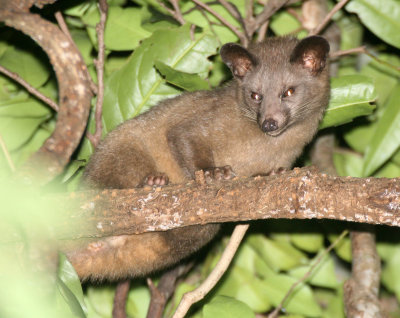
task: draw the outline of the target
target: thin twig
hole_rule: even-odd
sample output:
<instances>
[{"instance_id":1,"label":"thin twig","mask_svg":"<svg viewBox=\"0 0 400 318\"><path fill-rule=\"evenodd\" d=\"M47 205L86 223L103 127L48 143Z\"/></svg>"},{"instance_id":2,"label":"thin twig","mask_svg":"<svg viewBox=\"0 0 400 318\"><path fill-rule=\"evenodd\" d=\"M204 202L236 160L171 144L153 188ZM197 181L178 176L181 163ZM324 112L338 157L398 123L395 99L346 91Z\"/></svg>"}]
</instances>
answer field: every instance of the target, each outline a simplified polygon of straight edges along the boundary
<instances>
[{"instance_id":1,"label":"thin twig","mask_svg":"<svg viewBox=\"0 0 400 318\"><path fill-rule=\"evenodd\" d=\"M219 14L206 4L202 2L199 0L192 0L195 4L204 9L210 13L214 16L222 23L238 36L242 45L247 46L248 42L247 37L234 26Z\"/></svg>"},{"instance_id":2,"label":"thin twig","mask_svg":"<svg viewBox=\"0 0 400 318\"><path fill-rule=\"evenodd\" d=\"M215 267L209 275L200 286L191 292L185 293L172 318L183 318L188 311L192 304L204 298L205 295L213 288L223 275L226 271L234 256L249 226L248 224L242 224L236 226L229 241L227 246L224 251L220 259Z\"/></svg>"},{"instance_id":3,"label":"thin twig","mask_svg":"<svg viewBox=\"0 0 400 318\"><path fill-rule=\"evenodd\" d=\"M69 39L75 46L75 44L71 35L61 12L59 11L58 10L55 14L55 17L58 24L60 28L63 32Z\"/></svg>"},{"instance_id":4,"label":"thin twig","mask_svg":"<svg viewBox=\"0 0 400 318\"><path fill-rule=\"evenodd\" d=\"M98 91L96 103L95 116L95 132L92 136L88 131L87 136L94 148L96 147L99 142L101 138L102 132L102 110L104 95L104 71L105 53L104 34L105 26L107 18L108 6L106 0L99 0L100 16L100 22L96 25L96 29L98 40L98 57L95 63L97 73L98 85Z\"/></svg>"},{"instance_id":5,"label":"thin twig","mask_svg":"<svg viewBox=\"0 0 400 318\"><path fill-rule=\"evenodd\" d=\"M16 169L15 166L14 162L13 162L9 152L5 143L1 135L0 136L0 146L9 165L12 172L15 172Z\"/></svg>"},{"instance_id":6,"label":"thin twig","mask_svg":"<svg viewBox=\"0 0 400 318\"><path fill-rule=\"evenodd\" d=\"M53 100L48 97L44 95L19 76L19 75L13 72L8 70L2 66L0 66L0 72L4 74L20 84L22 86L29 92L36 97L48 105L54 110L58 113L59 107Z\"/></svg>"},{"instance_id":7,"label":"thin twig","mask_svg":"<svg viewBox=\"0 0 400 318\"><path fill-rule=\"evenodd\" d=\"M266 3L266 4L263 11L258 15L257 15L253 24L250 29L250 36L267 21L269 20L272 15L276 13L279 9L286 5L289 1L290 0L271 0Z\"/></svg>"},{"instance_id":8,"label":"thin twig","mask_svg":"<svg viewBox=\"0 0 400 318\"><path fill-rule=\"evenodd\" d=\"M235 5L225 0L219 0L219 2L240 24L245 33L245 37L246 36L248 41L250 40L247 36L246 27L245 22L242 16L239 11Z\"/></svg>"},{"instance_id":9,"label":"thin twig","mask_svg":"<svg viewBox=\"0 0 400 318\"><path fill-rule=\"evenodd\" d=\"M268 315L268 318L274 318L278 317L279 312L281 311L285 303L292 293L297 286L307 280L311 275L314 271L316 267L320 264L323 259L348 233L348 230L344 230L338 238L326 249L317 257L314 263L302 278L301 278L292 285L279 305L279 306L275 308L275 310Z\"/></svg>"},{"instance_id":10,"label":"thin twig","mask_svg":"<svg viewBox=\"0 0 400 318\"><path fill-rule=\"evenodd\" d=\"M333 59L341 56L353 54L357 54L361 53L367 55L374 60L379 63L400 72L400 67L387 62L377 57L369 51L368 50L365 46L361 46L361 47L354 48L346 50L337 51L330 53L330 58Z\"/></svg>"},{"instance_id":11,"label":"thin twig","mask_svg":"<svg viewBox=\"0 0 400 318\"><path fill-rule=\"evenodd\" d=\"M334 14L342 8L349 0L340 0L342 1L338 2L326 16L322 22L313 30L311 31L309 35L314 35L318 34L323 30L330 20Z\"/></svg>"},{"instance_id":12,"label":"thin twig","mask_svg":"<svg viewBox=\"0 0 400 318\"><path fill-rule=\"evenodd\" d=\"M174 16L177 21L183 25L185 24L185 21L183 17L182 13L178 4L179 0L169 0L172 5L174 9Z\"/></svg>"},{"instance_id":13,"label":"thin twig","mask_svg":"<svg viewBox=\"0 0 400 318\"><path fill-rule=\"evenodd\" d=\"M353 49L343 50L339 51L331 52L329 57L332 59L338 57L345 55L348 55L358 53L366 53L366 47L364 46L359 46L361 47L351 48Z\"/></svg>"},{"instance_id":14,"label":"thin twig","mask_svg":"<svg viewBox=\"0 0 400 318\"><path fill-rule=\"evenodd\" d=\"M174 10L170 8L161 0L157 0L157 3L169 13L173 16L174 19L178 21L181 25L185 25L185 21L182 14L178 4L178 0L169 0L174 9Z\"/></svg>"},{"instance_id":15,"label":"thin twig","mask_svg":"<svg viewBox=\"0 0 400 318\"><path fill-rule=\"evenodd\" d=\"M267 21L260 27L258 35L257 40L258 43L262 42L265 38L267 30L268 30L269 21Z\"/></svg>"}]
</instances>

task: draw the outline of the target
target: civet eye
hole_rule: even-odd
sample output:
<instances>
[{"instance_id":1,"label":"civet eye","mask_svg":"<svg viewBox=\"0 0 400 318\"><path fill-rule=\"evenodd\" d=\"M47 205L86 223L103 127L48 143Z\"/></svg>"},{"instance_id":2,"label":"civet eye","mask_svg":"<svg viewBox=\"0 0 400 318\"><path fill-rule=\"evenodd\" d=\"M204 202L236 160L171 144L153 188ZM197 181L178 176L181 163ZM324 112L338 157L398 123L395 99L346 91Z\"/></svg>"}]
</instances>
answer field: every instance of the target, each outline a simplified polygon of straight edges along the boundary
<instances>
[{"instance_id":1,"label":"civet eye","mask_svg":"<svg viewBox=\"0 0 400 318\"><path fill-rule=\"evenodd\" d=\"M261 102L263 98L263 96L262 95L255 92L253 92L251 93L251 97L254 101L259 102Z\"/></svg>"},{"instance_id":2,"label":"civet eye","mask_svg":"<svg viewBox=\"0 0 400 318\"><path fill-rule=\"evenodd\" d=\"M289 97L293 95L295 91L295 89L291 87L292 88L287 89L283 94L283 97Z\"/></svg>"}]
</instances>

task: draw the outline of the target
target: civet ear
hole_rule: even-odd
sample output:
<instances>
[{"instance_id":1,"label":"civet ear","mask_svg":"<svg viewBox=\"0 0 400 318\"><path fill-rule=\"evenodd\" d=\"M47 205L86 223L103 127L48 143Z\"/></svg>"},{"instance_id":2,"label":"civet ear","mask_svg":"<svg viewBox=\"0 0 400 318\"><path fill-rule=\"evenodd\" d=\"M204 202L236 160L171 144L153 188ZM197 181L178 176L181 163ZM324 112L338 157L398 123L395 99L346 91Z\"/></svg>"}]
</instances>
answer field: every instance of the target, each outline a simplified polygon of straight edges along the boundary
<instances>
[{"instance_id":1,"label":"civet ear","mask_svg":"<svg viewBox=\"0 0 400 318\"><path fill-rule=\"evenodd\" d=\"M298 63L302 65L305 69L309 70L312 75L317 75L325 68L330 48L329 44L327 40L320 36L311 36L302 40L297 44L292 53L289 61L293 64Z\"/></svg>"},{"instance_id":2,"label":"civet ear","mask_svg":"<svg viewBox=\"0 0 400 318\"><path fill-rule=\"evenodd\" d=\"M220 51L220 54L225 64L231 69L232 73L235 77L240 79L242 78L257 65L257 60L248 50L241 46L237 44L233 43L228 43L223 45Z\"/></svg>"}]
</instances>

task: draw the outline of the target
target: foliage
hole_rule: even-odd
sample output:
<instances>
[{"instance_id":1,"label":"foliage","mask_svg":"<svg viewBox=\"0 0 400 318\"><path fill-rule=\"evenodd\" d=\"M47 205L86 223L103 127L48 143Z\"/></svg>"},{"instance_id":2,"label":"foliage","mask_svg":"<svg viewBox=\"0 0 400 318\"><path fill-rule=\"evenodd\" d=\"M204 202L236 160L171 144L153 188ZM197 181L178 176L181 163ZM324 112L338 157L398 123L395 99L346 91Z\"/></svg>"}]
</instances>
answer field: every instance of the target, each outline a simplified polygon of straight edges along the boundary
<instances>
[{"instance_id":1,"label":"foliage","mask_svg":"<svg viewBox=\"0 0 400 318\"><path fill-rule=\"evenodd\" d=\"M156 0L110 1L110 11L105 35L106 61L105 97L102 120L105 134L122 122L145 111L163 99L174 96L185 90L210 89L231 76L217 55L221 44L239 40L232 31L220 23L212 14L198 10L191 1L180 1L186 24L181 27ZM335 160L336 166L341 175L395 177L400 175L400 57L400 3L395 0L386 0L384 6L380 0L352 0L334 17L342 33L341 49L350 49L366 43L375 58L365 55L343 57L340 61L338 76L332 79L331 100L320 129L331 129L339 139ZM292 284L306 273L315 258L325 247L325 239L332 242L343 225L331 223L270 221L263 223L249 234L236 256L233 264L211 295L195 307L190 315L194 317L254 317L256 313L266 312L278 305ZM2 286L14 286L10 293L0 294L0 302L7 301L11 306L0 306L0 315L6 317L11 310L25 308L25 317L110 317L114 287L88 284L83 292L78 278L65 257L60 257L59 275L56 283L45 284L50 275L42 277L11 275L18 262L10 251L4 251L0 264L2 273L11 273ZM12 167L7 157L17 166L36 150L51 133L56 119L54 112L7 77L0 75L0 173L2 177L11 173ZM337 275L337 271L347 272L339 258L345 262L351 261L349 239L344 239L335 249L335 253L327 255L308 280L298 286L283 307L285 312L300 317L343 317L342 284L344 278ZM8 28L0 27L0 65L18 74L36 88L53 99L57 99L57 86L52 69L43 53L27 38ZM95 26L99 19L96 1L73 1L62 10L73 38L81 52L95 81L94 62L97 45ZM378 233L378 250L384 262L382 285L400 300L400 278L397 270L400 259L400 248L398 230L390 237ZM24 205L18 198L20 191L11 191L3 186L0 190L2 206L0 217L6 220L5 224L20 224L18 217L10 221L6 211L51 211L29 194L30 201ZM150 295L144 283L139 281L130 291L127 310L130 317L145 317ZM61 181L65 187L73 188L79 177L78 169L94 150L85 137ZM301 24L293 15L283 9L272 17L270 28L275 35L294 34ZM199 282L199 273L194 270L178 288L167 309L170 313L183 293L194 288ZM214 245L202 263L201 279L209 272L220 256L225 240ZM234 26L241 26L218 2L212 2L211 7ZM48 304L46 296L36 292L47 288L57 289L53 307ZM245 15L245 0L233 0L238 10ZM90 116L89 131L94 129L94 118ZM256 1L255 12L262 10L262 4ZM296 34L300 37L307 35L304 30ZM49 315L43 309L59 313ZM5 262L4 255L8 255L11 261ZM301 8L294 5L294 10L299 13ZM43 225L31 225L38 230ZM194 33L189 24L196 25ZM24 305L17 309L17 303Z\"/></svg>"}]
</instances>

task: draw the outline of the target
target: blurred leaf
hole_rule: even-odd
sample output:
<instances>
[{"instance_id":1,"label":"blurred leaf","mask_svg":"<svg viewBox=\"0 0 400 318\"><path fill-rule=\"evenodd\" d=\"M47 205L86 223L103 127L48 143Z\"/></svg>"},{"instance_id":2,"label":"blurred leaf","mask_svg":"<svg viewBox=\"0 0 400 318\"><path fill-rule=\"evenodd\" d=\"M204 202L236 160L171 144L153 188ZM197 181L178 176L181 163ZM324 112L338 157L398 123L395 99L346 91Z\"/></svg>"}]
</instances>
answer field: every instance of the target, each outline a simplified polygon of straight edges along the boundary
<instances>
[{"instance_id":1,"label":"blurred leaf","mask_svg":"<svg viewBox=\"0 0 400 318\"><path fill-rule=\"evenodd\" d=\"M308 317L321 317L321 310L314 298L311 288L307 285L300 283L294 290L283 307L285 312L304 315ZM297 282L297 279L281 274L275 274L262 281L264 297L268 299L274 306L278 306L293 284Z\"/></svg>"},{"instance_id":2,"label":"blurred leaf","mask_svg":"<svg viewBox=\"0 0 400 318\"><path fill-rule=\"evenodd\" d=\"M334 152L334 161L335 167L339 176L343 176L362 177L362 168L364 160L360 155L354 153L348 152L347 153L343 152Z\"/></svg>"},{"instance_id":3,"label":"blurred leaf","mask_svg":"<svg viewBox=\"0 0 400 318\"><path fill-rule=\"evenodd\" d=\"M396 251L400 250L400 245L395 243L383 242L377 242L377 251L381 259L386 262L390 260L396 252Z\"/></svg>"},{"instance_id":4,"label":"blurred leaf","mask_svg":"<svg viewBox=\"0 0 400 318\"><path fill-rule=\"evenodd\" d=\"M315 295L319 304L320 304L323 309L322 318L345 318L344 310L343 297L343 289L341 285L334 291L323 289L316 290Z\"/></svg>"},{"instance_id":5,"label":"blurred leaf","mask_svg":"<svg viewBox=\"0 0 400 318\"><path fill-rule=\"evenodd\" d=\"M91 55L93 48L93 46L87 34L88 33L83 30L72 29L70 33L82 56L87 66L93 64L93 58Z\"/></svg>"},{"instance_id":6,"label":"blurred leaf","mask_svg":"<svg viewBox=\"0 0 400 318\"><path fill-rule=\"evenodd\" d=\"M88 317L98 317L107 318L111 317L114 296L115 292L115 288L108 287L92 286L87 287L85 302L88 307Z\"/></svg>"},{"instance_id":7,"label":"blurred leaf","mask_svg":"<svg viewBox=\"0 0 400 318\"><path fill-rule=\"evenodd\" d=\"M388 43L400 49L400 2L397 0L386 0L382 1L370 0L352 0L344 7L349 11L357 14L363 23L369 30Z\"/></svg>"},{"instance_id":8,"label":"blurred leaf","mask_svg":"<svg viewBox=\"0 0 400 318\"><path fill-rule=\"evenodd\" d=\"M372 59L371 59L369 63L363 66L360 73L369 77L373 79L378 96L377 102L381 105L385 103L395 87L400 81L400 72L397 71L384 64ZM389 63L395 66L400 67L400 58L394 55L384 54L379 54L377 57L381 60Z\"/></svg>"},{"instance_id":9,"label":"blurred leaf","mask_svg":"<svg viewBox=\"0 0 400 318\"><path fill-rule=\"evenodd\" d=\"M79 3L79 4L66 9L66 10L63 11L64 14L76 17L82 17L91 7L92 9L96 8L96 6L95 2L86 2L82 3Z\"/></svg>"},{"instance_id":10,"label":"blurred leaf","mask_svg":"<svg viewBox=\"0 0 400 318\"><path fill-rule=\"evenodd\" d=\"M352 258L351 245L350 239L348 237L344 237L334 248L334 249L337 255L342 259L348 262L351 262ZM339 235L333 234L327 236L330 243L332 243L337 239Z\"/></svg>"},{"instance_id":11,"label":"blurred leaf","mask_svg":"<svg viewBox=\"0 0 400 318\"><path fill-rule=\"evenodd\" d=\"M83 160L74 160L72 161L71 161L63 175L62 180L61 182L64 183L69 181L81 167L84 167L86 162Z\"/></svg>"},{"instance_id":12,"label":"blurred leaf","mask_svg":"<svg viewBox=\"0 0 400 318\"><path fill-rule=\"evenodd\" d=\"M381 276L382 282L387 289L395 293L398 301L400 298L400 270L399 272L400 264L400 249L398 248L393 251L392 257L387 260L385 265L383 268Z\"/></svg>"},{"instance_id":13,"label":"blurred leaf","mask_svg":"<svg viewBox=\"0 0 400 318\"><path fill-rule=\"evenodd\" d=\"M366 76L356 75L349 75L331 79L331 98L324 117L320 126L320 128L324 128L333 126L337 126L350 121L354 118L359 116L371 114L375 107L371 104L377 97L372 80Z\"/></svg>"},{"instance_id":14,"label":"blurred leaf","mask_svg":"<svg viewBox=\"0 0 400 318\"><path fill-rule=\"evenodd\" d=\"M400 166L390 161L389 161L384 164L384 165L373 174L374 177L382 178L380 177L388 178L399 177L400 175Z\"/></svg>"},{"instance_id":15,"label":"blurred leaf","mask_svg":"<svg viewBox=\"0 0 400 318\"><path fill-rule=\"evenodd\" d=\"M361 45L364 32L364 30L358 19L353 16L349 17L344 15L336 21L340 28L341 34L341 43L340 50L346 50L357 47Z\"/></svg>"},{"instance_id":16,"label":"blurred leaf","mask_svg":"<svg viewBox=\"0 0 400 318\"><path fill-rule=\"evenodd\" d=\"M332 258L328 253L316 267L306 281L308 283L316 286L328 288L335 288L338 286L338 282L336 278L335 269L334 263ZM308 265L306 266L301 266L294 268L289 271L289 274L294 277L299 279L305 276L305 275L310 269L312 265ZM318 256L317 256L309 263L313 265Z\"/></svg>"},{"instance_id":17,"label":"blurred leaf","mask_svg":"<svg viewBox=\"0 0 400 318\"><path fill-rule=\"evenodd\" d=\"M118 51L128 50L132 50L136 48L140 41L150 36L152 34L141 27L142 15L142 9L129 7L127 8L123 8L115 6L110 6L108 12L107 21L104 38L106 49ZM93 10L84 15L81 19L88 25L87 30L89 35L93 43L97 44L97 39L95 27L99 21L100 17L98 10Z\"/></svg>"},{"instance_id":18,"label":"blurred leaf","mask_svg":"<svg viewBox=\"0 0 400 318\"><path fill-rule=\"evenodd\" d=\"M26 143L34 135L40 124L47 120L51 115L50 109L34 99L29 99L23 102L11 103L8 105L0 105L0 134L3 138L8 150L11 152Z\"/></svg>"},{"instance_id":19,"label":"blurred leaf","mask_svg":"<svg viewBox=\"0 0 400 318\"><path fill-rule=\"evenodd\" d=\"M251 310L246 304L242 302L232 298L224 296L216 296L210 303L206 304L203 308L203 318L254 318L255 314Z\"/></svg>"},{"instance_id":20,"label":"blurred leaf","mask_svg":"<svg viewBox=\"0 0 400 318\"><path fill-rule=\"evenodd\" d=\"M232 297L246 304L253 310L256 312L265 312L269 310L271 306L263 291L263 285L261 279L256 276L251 272L239 266L233 266L226 274L223 280L219 283L215 291L216 295L220 295Z\"/></svg>"},{"instance_id":21,"label":"blurred leaf","mask_svg":"<svg viewBox=\"0 0 400 318\"><path fill-rule=\"evenodd\" d=\"M324 238L322 234L318 233L292 233L294 234L290 234L290 239L293 244L297 247L305 251L312 253L318 252L323 246L323 244Z\"/></svg>"},{"instance_id":22,"label":"blurred leaf","mask_svg":"<svg viewBox=\"0 0 400 318\"><path fill-rule=\"evenodd\" d=\"M150 299L151 297L149 289L145 284L139 284L136 279L129 293L126 308L127 315L130 317L141 318L145 318L147 314L149 303L150 305Z\"/></svg>"},{"instance_id":23,"label":"blurred leaf","mask_svg":"<svg viewBox=\"0 0 400 318\"><path fill-rule=\"evenodd\" d=\"M376 122L369 121L362 117L362 120L356 120L349 130L345 130L343 134L344 139L353 150L362 154L366 151L365 150L369 144L372 137L376 129ZM356 170L361 170L362 165ZM359 175L361 177L361 171Z\"/></svg>"},{"instance_id":24,"label":"blurred leaf","mask_svg":"<svg viewBox=\"0 0 400 318\"><path fill-rule=\"evenodd\" d=\"M159 61L155 61L155 66L160 73L164 76L166 81L170 83L187 91L206 90L210 89L209 85L206 81L202 79L196 74L192 74L179 71L175 70L167 65Z\"/></svg>"},{"instance_id":25,"label":"blurred leaf","mask_svg":"<svg viewBox=\"0 0 400 318\"><path fill-rule=\"evenodd\" d=\"M400 84L398 84L394 90L386 105L381 118L379 120L374 135L371 140L369 145L366 150L365 159L363 169L363 176L369 176L380 166L391 157L400 146Z\"/></svg>"},{"instance_id":26,"label":"blurred leaf","mask_svg":"<svg viewBox=\"0 0 400 318\"><path fill-rule=\"evenodd\" d=\"M301 28L301 23L292 15L285 11L284 11L276 13L272 16L270 26L276 36L281 36L291 34ZM302 38L308 35L306 31L302 30L299 34L298 38Z\"/></svg>"},{"instance_id":27,"label":"blurred leaf","mask_svg":"<svg viewBox=\"0 0 400 318\"><path fill-rule=\"evenodd\" d=\"M286 270L290 269L307 261L307 257L302 253L298 250L289 244L283 242L279 242L268 239L264 235L260 234L254 234L249 236L247 240L248 244L255 250L270 267L276 271L281 270Z\"/></svg>"}]
</instances>

